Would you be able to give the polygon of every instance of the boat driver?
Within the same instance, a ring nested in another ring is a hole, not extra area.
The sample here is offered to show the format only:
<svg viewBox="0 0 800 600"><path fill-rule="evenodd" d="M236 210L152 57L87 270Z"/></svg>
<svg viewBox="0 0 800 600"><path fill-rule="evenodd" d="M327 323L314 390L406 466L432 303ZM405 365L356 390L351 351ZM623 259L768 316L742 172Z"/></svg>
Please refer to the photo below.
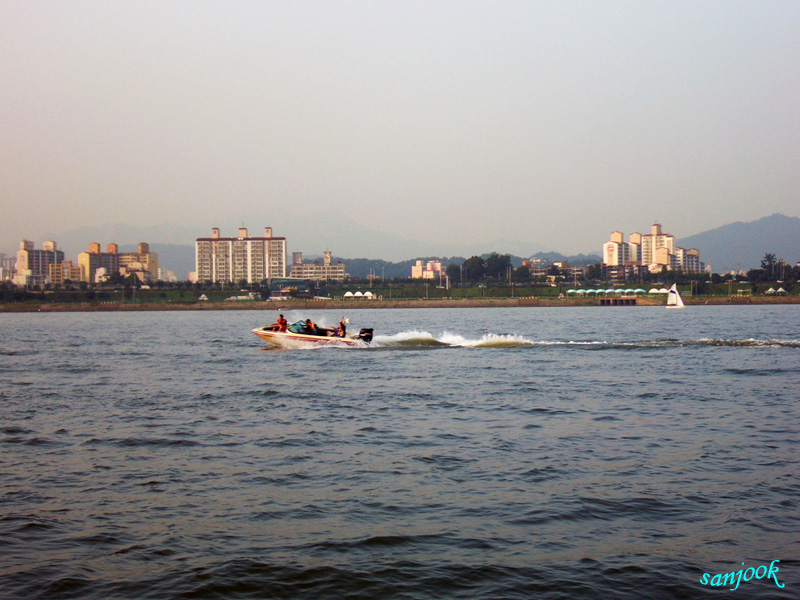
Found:
<svg viewBox="0 0 800 600"><path fill-rule="evenodd" d="M288 323L282 314L280 314L278 320L267 328L272 331L282 332L286 332L288 327Z"/></svg>

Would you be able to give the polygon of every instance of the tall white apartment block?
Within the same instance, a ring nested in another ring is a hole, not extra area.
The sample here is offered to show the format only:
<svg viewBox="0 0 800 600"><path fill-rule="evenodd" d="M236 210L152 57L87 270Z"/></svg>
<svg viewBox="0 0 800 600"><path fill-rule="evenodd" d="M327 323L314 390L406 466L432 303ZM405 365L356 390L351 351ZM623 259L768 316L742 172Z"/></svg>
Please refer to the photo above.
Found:
<svg viewBox="0 0 800 600"><path fill-rule="evenodd" d="M616 231L611 234L611 239L603 245L603 261L605 265L624 265L630 261L630 250L629 245L624 242L624 236L622 232Z"/></svg>
<svg viewBox="0 0 800 600"><path fill-rule="evenodd" d="M603 245L603 263L607 266L640 265L647 267L650 271L656 271L663 267L670 269L679 269L689 272L701 272L703 268L697 249L685 249L675 246L674 235L663 233L661 225L656 223L652 226L650 234L631 233L629 242L624 242L624 235L618 231L612 232L610 240Z"/></svg>
<svg viewBox="0 0 800 600"><path fill-rule="evenodd" d="M224 238L220 236L220 228L212 228L211 238L196 238L196 270L198 282L238 282L244 280L250 283L257 283L266 279L286 277L286 237L273 237L271 227L265 227L263 237L249 237L247 228L239 228L237 237Z"/></svg>
<svg viewBox="0 0 800 600"><path fill-rule="evenodd" d="M677 267L689 272L702 272L702 265L699 258L699 251L696 249L685 249L679 247L675 249L675 262Z"/></svg>
<svg viewBox="0 0 800 600"><path fill-rule="evenodd" d="M656 251L661 248L666 248L669 254L674 254L674 236L670 234L663 234L661 224L653 224L651 230L651 234L646 234L641 236L642 257L641 261L643 265L657 264L656 257Z"/></svg>

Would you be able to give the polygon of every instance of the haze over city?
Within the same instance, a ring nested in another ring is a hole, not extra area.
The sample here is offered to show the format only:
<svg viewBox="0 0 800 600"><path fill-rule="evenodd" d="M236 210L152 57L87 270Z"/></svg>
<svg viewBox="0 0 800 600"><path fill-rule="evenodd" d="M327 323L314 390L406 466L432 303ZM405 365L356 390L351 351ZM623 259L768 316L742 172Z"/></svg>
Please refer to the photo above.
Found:
<svg viewBox="0 0 800 600"><path fill-rule="evenodd" d="M267 226L288 238L291 249L393 259L407 259L406 246L465 256L492 250L522 254L548 248L567 253L598 252L611 231L643 231L657 219L678 236L688 236L735 221L749 221L776 212L800 217L800 110L800 3L794 2L295 2L1 2L0 7L0 199L0 251L13 252L21 238L37 240L76 228L121 224L185 232L188 245L215 225L232 235L242 223L254 230Z"/></svg>

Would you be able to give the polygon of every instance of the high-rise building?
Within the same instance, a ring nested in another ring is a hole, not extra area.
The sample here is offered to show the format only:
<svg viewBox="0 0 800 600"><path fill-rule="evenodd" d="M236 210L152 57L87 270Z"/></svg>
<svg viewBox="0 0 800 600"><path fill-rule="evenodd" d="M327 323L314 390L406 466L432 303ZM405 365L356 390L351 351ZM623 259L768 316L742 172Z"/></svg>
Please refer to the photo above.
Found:
<svg viewBox="0 0 800 600"><path fill-rule="evenodd" d="M703 269L699 257L699 251L695 248L686 250L685 248L675 247L675 268L679 268L688 272L701 272Z"/></svg>
<svg viewBox="0 0 800 600"><path fill-rule="evenodd" d="M149 244L143 242L138 244L136 252L124 252L118 254L118 263L121 274L135 274L142 283L159 280L158 254L150 251Z"/></svg>
<svg viewBox="0 0 800 600"><path fill-rule="evenodd" d="M699 258L699 252L696 248L688 250L675 246L673 235L664 233L660 224L653 224L650 234L631 233L629 242L625 243L623 234L618 231L612 232L610 241L603 244L603 262L606 267L620 267L625 266L632 274L639 267L646 268L653 272L665 267L669 269L679 269L689 272L700 272L704 268Z"/></svg>
<svg viewBox="0 0 800 600"><path fill-rule="evenodd" d="M641 236L642 259L641 257L642 264L647 265L655 264L664 265L669 265L669 262L663 263L659 263L656 259L656 251L661 248L666 248L669 254L674 254L674 236L670 234L663 234L661 224L652 224L651 233Z"/></svg>
<svg viewBox="0 0 800 600"><path fill-rule="evenodd" d="M14 277L16 266L16 257L14 256L9 257L4 253L0 253L0 280L5 281L9 281Z"/></svg>
<svg viewBox="0 0 800 600"><path fill-rule="evenodd" d="M211 238L196 238L196 277L198 282L238 282L244 280L250 283L257 283L266 279L286 277L286 237L273 237L271 227L265 227L263 237L249 237L247 228L240 228L236 238L221 238L219 228L212 228Z"/></svg>
<svg viewBox="0 0 800 600"><path fill-rule="evenodd" d="M613 265L624 265L630 261L630 246L624 242L624 236L622 232L616 231L611 234L611 239L603 245L603 258L604 264L608 266Z"/></svg>
<svg viewBox="0 0 800 600"><path fill-rule="evenodd" d="M118 245L114 243L107 244L106 252L101 252L99 243L91 242L87 252L80 253L78 257L78 265L81 271L81 281L96 283L110 275L120 273L124 275L135 274L143 283L158 280L158 254L149 251L149 244L143 242L138 244L136 252L119 252Z"/></svg>
<svg viewBox="0 0 800 600"><path fill-rule="evenodd" d="M81 271L79 265L74 265L71 260L55 264L51 264L49 267L49 272L50 282L54 285L62 285L68 281L75 282L80 281Z"/></svg>
<svg viewBox="0 0 800 600"><path fill-rule="evenodd" d="M78 264L81 271L81 281L92 283L97 283L98 270L103 277L119 272L119 267L118 254L116 244L109 244L107 247L107 252L100 252L100 244L96 242L89 243L88 251L78 254Z"/></svg>
<svg viewBox="0 0 800 600"><path fill-rule="evenodd" d="M22 240L17 254L16 265L16 273L13 280L16 285L40 285L48 283L50 275L49 265L64 262L64 252L57 249L57 244L53 241L44 242L42 251L35 249L32 241Z"/></svg>
<svg viewBox="0 0 800 600"><path fill-rule="evenodd" d="M291 277L305 280L316 281L344 281L346 277L345 265L341 263L332 264L332 253L329 251L325 251L322 265L302 262L302 253L298 252L293 253L293 262L290 272Z"/></svg>

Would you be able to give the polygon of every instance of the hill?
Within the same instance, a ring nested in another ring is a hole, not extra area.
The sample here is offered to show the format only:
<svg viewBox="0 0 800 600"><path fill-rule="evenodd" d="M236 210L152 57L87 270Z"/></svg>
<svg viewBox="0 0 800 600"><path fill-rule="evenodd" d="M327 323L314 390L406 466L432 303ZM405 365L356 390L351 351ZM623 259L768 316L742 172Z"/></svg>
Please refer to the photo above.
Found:
<svg viewBox="0 0 800 600"><path fill-rule="evenodd" d="M675 241L678 246L686 248L697 248L704 263L711 264L715 272L723 272L735 269L749 270L760 266L760 262L766 253L773 253L791 264L800 261L800 218L776 214L749 222L737 222Z"/></svg>

